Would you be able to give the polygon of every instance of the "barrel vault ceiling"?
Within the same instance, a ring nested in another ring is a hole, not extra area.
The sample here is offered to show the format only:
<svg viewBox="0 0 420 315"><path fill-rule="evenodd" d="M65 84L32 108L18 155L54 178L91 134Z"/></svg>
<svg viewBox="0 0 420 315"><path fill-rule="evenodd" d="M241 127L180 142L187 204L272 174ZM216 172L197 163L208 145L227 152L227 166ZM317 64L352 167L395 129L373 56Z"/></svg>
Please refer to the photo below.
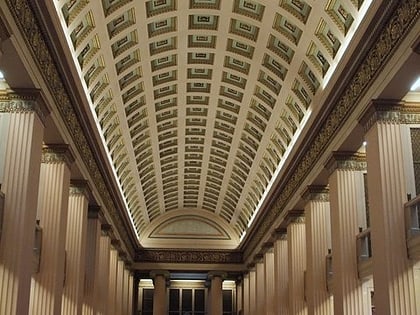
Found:
<svg viewBox="0 0 420 315"><path fill-rule="evenodd" d="M310 116L318 107L334 71L370 4L368 0L157 0L150 1L130 0L54 0L50 13L65 36L68 50L85 92L85 96L107 152L140 245L147 247L176 247L237 248L247 231Z"/></svg>

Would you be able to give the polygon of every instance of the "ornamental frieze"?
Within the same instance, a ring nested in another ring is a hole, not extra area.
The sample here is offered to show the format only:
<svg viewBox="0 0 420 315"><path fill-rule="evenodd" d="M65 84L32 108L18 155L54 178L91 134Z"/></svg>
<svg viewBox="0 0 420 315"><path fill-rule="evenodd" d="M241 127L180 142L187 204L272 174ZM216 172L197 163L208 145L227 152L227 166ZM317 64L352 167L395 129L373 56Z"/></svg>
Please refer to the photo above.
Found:
<svg viewBox="0 0 420 315"><path fill-rule="evenodd" d="M235 264L242 263L242 252L220 251L208 251L174 250L142 250L137 253L136 258L136 262L145 262L168 263L194 263L207 264L218 263Z"/></svg>

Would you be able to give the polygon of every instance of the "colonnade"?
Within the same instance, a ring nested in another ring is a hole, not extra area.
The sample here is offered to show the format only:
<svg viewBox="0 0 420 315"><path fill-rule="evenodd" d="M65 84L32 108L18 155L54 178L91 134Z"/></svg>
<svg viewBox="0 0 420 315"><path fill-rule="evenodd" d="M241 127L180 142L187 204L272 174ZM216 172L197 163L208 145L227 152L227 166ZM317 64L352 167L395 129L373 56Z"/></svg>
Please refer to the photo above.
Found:
<svg viewBox="0 0 420 315"><path fill-rule="evenodd" d="M416 142L410 128L418 128L420 113L418 106L389 100L373 100L358 121L364 127L366 143L357 152L339 151L331 152L325 164L327 179L324 185L310 185L301 191L301 197L297 203L304 205L302 210L291 209L287 211L268 245L264 244L254 257L237 290L242 299L238 307L244 315L261 314L317 314L321 315L336 314L419 314L420 278L420 258L407 252L408 232L418 221L418 211L407 215L407 210L419 208L419 201L409 199L416 196L412 148L411 144ZM260 294L262 288L273 288L276 301L273 306L271 294ZM263 273L273 275L274 284L269 277L264 278Z"/></svg>
<svg viewBox="0 0 420 315"><path fill-rule="evenodd" d="M0 118L1 132L0 137L3 142L0 162L1 190L4 195L3 226L0 237L0 314L84 314L120 314L125 315L132 314L133 276L128 257L106 220L103 211L96 204L87 181L72 179L73 154L67 145L57 144L46 145L43 140L47 112L40 93L36 90L0 91Z"/></svg>

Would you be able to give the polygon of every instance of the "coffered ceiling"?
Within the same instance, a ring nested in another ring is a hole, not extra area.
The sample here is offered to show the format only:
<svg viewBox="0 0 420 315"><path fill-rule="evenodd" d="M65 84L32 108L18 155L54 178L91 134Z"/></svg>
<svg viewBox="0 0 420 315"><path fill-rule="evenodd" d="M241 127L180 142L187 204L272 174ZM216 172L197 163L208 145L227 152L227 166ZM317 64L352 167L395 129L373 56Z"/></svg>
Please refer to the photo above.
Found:
<svg viewBox="0 0 420 315"><path fill-rule="evenodd" d="M180 247L237 248L270 191L271 187L313 112L320 112L325 91L336 68L371 2L367 0L164 0L143 1L137 0L55 0L50 13L65 36L68 49L84 90L94 120L100 133L139 243L145 247Z"/></svg>

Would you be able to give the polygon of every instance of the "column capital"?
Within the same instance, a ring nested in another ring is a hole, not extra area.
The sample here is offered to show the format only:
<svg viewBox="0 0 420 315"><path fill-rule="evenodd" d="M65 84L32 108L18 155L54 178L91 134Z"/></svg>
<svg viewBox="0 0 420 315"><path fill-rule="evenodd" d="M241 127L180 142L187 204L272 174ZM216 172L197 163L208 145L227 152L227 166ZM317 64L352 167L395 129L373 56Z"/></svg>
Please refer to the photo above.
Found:
<svg viewBox="0 0 420 315"><path fill-rule="evenodd" d="M299 210L289 210L280 226L283 228L287 228L290 224L295 223L305 223L305 221L304 210Z"/></svg>
<svg viewBox="0 0 420 315"><path fill-rule="evenodd" d="M209 271L208 274L208 279L211 280L215 278L221 278L222 280L226 278L227 274L226 272L220 271Z"/></svg>
<svg viewBox="0 0 420 315"><path fill-rule="evenodd" d="M275 230L272 234L275 240L287 240L287 228L282 227L275 229Z"/></svg>
<svg viewBox="0 0 420 315"><path fill-rule="evenodd" d="M100 219L102 216L101 206L97 205L89 205L88 208L88 218L91 219ZM101 227L102 229L102 224Z"/></svg>
<svg viewBox="0 0 420 315"><path fill-rule="evenodd" d="M344 151L334 151L329 159L326 164L325 167L331 175L337 169L343 170L356 171L366 171L367 167L366 155L364 153Z"/></svg>
<svg viewBox="0 0 420 315"><path fill-rule="evenodd" d="M88 184L88 182L84 180L71 180L70 183L70 195L83 195L88 199L89 199L90 191Z"/></svg>
<svg viewBox="0 0 420 315"><path fill-rule="evenodd" d="M102 223L104 224L101 224L101 229L102 235L111 237L112 231L112 225L106 223Z"/></svg>
<svg viewBox="0 0 420 315"><path fill-rule="evenodd" d="M42 157L41 162L44 163L49 164L62 163L62 162L66 163L69 168L74 161L74 158L69 146L70 145L64 144L48 144L43 146L42 151Z"/></svg>
<svg viewBox="0 0 420 315"><path fill-rule="evenodd" d="M329 190L328 186L324 185L309 185L302 194L302 198L307 202L310 201L323 201L328 202L329 200Z"/></svg>
<svg viewBox="0 0 420 315"><path fill-rule="evenodd" d="M371 101L371 102L359 118L359 123L363 126L365 131L367 131L377 122L394 123L398 124L402 123L407 124L416 124L420 123L420 104L414 103L410 103L398 100L390 99L376 99Z"/></svg>
<svg viewBox="0 0 420 315"><path fill-rule="evenodd" d="M268 252L273 249L274 243L272 241L269 241L265 242L262 246L262 254L266 254L264 253Z"/></svg>
<svg viewBox="0 0 420 315"><path fill-rule="evenodd" d="M49 115L49 111L43 98L41 94L41 90L35 89L24 89L14 88L13 90L3 91L0 92L0 113L14 113L35 112L38 116L45 126L45 118Z"/></svg>
<svg viewBox="0 0 420 315"><path fill-rule="evenodd" d="M153 270L149 272L150 277L154 280L157 276L162 276L166 279L164 280L168 280L170 279L170 275L169 271L165 270Z"/></svg>

